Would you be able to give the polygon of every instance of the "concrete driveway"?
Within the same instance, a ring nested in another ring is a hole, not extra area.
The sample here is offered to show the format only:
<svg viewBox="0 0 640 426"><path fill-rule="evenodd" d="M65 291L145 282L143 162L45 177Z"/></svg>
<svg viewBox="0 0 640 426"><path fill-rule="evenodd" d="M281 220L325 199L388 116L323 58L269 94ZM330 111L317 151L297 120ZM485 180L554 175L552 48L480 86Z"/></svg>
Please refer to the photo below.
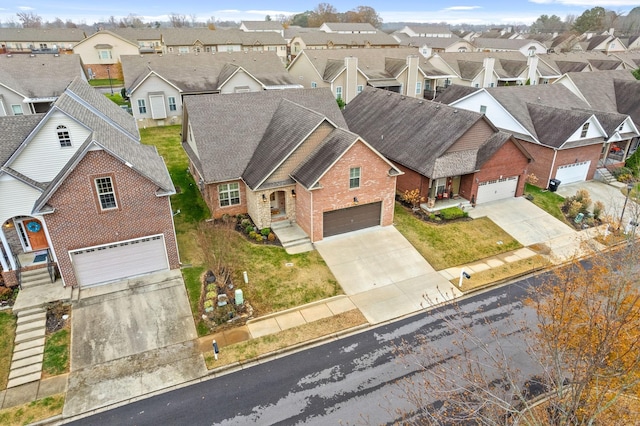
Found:
<svg viewBox="0 0 640 426"><path fill-rule="evenodd" d="M375 324L405 315L422 309L434 304L459 296L461 293L429 265L411 244L392 226L370 228L363 230L327 238L314 245L323 258L346 293L371 324Z"/></svg>
<svg viewBox="0 0 640 426"><path fill-rule="evenodd" d="M73 304L72 319L71 369L64 411L65 418L119 402L200 377L206 373L204 360L195 343L197 336L182 276L179 270L148 275L143 277L97 287L80 290L79 300Z"/></svg>

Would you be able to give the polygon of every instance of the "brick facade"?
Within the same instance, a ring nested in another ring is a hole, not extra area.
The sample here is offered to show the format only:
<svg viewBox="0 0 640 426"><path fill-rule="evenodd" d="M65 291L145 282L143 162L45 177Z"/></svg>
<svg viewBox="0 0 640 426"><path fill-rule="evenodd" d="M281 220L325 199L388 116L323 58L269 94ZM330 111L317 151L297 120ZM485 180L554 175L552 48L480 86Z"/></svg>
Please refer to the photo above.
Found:
<svg viewBox="0 0 640 426"><path fill-rule="evenodd" d="M428 197L429 191L430 179L412 170L398 164L394 163L395 166L404 173L404 174L397 177L397 193L402 194L408 190L410 191L415 189L419 189L420 195L426 199Z"/></svg>
<svg viewBox="0 0 640 426"><path fill-rule="evenodd" d="M78 286L68 251L87 247L132 239L163 233L170 268L175 269L180 267L169 196L157 197L158 186L103 151L89 151L49 200L49 204L55 209L54 213L44 216L62 277L66 285ZM96 197L94 177L111 176L116 190L117 209L102 211Z"/></svg>
<svg viewBox="0 0 640 426"><path fill-rule="evenodd" d="M313 243L323 239L323 212L346 208L354 206L354 197L358 198L358 204L365 204L382 201L382 211L381 226L387 226L393 224L396 183L396 177L387 175L391 166L382 159L363 143L358 142L349 149L342 157L320 180L321 188L312 191L302 190L296 198L297 210L297 222L309 235ZM349 189L349 172L352 167L361 167L360 188Z"/></svg>

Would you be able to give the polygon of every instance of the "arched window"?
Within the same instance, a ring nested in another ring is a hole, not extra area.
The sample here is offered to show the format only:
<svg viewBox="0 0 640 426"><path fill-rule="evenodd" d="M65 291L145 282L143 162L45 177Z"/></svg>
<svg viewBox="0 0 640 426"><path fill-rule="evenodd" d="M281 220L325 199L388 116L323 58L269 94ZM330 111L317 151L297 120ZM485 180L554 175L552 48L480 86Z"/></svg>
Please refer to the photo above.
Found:
<svg viewBox="0 0 640 426"><path fill-rule="evenodd" d="M62 125L58 125L60 126L57 126L57 134L59 142L61 147L70 147L71 145L71 141L69 132L66 126Z"/></svg>

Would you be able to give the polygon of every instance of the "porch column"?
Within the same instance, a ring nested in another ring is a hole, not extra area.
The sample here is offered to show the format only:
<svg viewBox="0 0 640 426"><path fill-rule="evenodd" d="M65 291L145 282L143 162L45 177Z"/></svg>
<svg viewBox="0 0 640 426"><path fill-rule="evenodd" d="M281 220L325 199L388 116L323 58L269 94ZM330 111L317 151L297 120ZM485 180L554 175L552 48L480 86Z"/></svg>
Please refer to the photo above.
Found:
<svg viewBox="0 0 640 426"><path fill-rule="evenodd" d="M0 265L2 266L2 270L7 271L9 270L8 264L6 262L3 253L4 251L2 247L0 247Z"/></svg>
<svg viewBox="0 0 640 426"><path fill-rule="evenodd" d="M2 258L2 265L5 270L16 270L17 268L16 264L9 246L3 231L1 229L0 232L0 240L2 243L3 248L5 253L6 253L8 258L11 265L9 269L5 264L3 257Z"/></svg>

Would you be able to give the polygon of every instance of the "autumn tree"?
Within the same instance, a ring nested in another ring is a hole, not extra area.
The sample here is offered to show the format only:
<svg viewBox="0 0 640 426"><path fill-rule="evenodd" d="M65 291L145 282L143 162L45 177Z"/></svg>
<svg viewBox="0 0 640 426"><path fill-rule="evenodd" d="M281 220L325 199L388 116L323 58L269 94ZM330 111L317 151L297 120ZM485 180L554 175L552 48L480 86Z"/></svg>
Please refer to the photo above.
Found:
<svg viewBox="0 0 640 426"><path fill-rule="evenodd" d="M344 14L344 22L363 23L368 23L377 28L381 27L383 20L375 10L374 8L367 6L358 6L356 9L349 11Z"/></svg>
<svg viewBox="0 0 640 426"><path fill-rule="evenodd" d="M335 7L328 3L320 3L311 13L308 17L308 27L320 27L324 23L338 22L338 12Z"/></svg>
<svg viewBox="0 0 640 426"><path fill-rule="evenodd" d="M446 326L434 332L449 334L452 342L449 347L435 347L427 330L419 350L400 347L398 351L400 362L420 369L421 373L406 377L399 383L401 396L415 407L414 411L397 414L415 424L439 425L450 424L474 424L493 425L516 424L531 426L537 425L640 424L640 280L637 276L638 252L632 240L629 245L615 252L595 254L588 263L575 262L553 272L543 285L533 286L527 299L514 310L522 310L521 320L505 320L511 315L488 319L482 315L481 305L499 303L491 300L479 304L476 312L441 310L438 314ZM472 326L479 321L486 325L481 336Z"/></svg>
<svg viewBox="0 0 640 426"><path fill-rule="evenodd" d="M604 29L603 25L603 21L606 13L604 8L599 6L585 11L583 14L576 18L575 22L573 24L573 30L582 33L589 31L598 31Z"/></svg>
<svg viewBox="0 0 640 426"><path fill-rule="evenodd" d="M19 12L16 14L21 23L23 28L42 28L42 18L33 12L28 12Z"/></svg>

